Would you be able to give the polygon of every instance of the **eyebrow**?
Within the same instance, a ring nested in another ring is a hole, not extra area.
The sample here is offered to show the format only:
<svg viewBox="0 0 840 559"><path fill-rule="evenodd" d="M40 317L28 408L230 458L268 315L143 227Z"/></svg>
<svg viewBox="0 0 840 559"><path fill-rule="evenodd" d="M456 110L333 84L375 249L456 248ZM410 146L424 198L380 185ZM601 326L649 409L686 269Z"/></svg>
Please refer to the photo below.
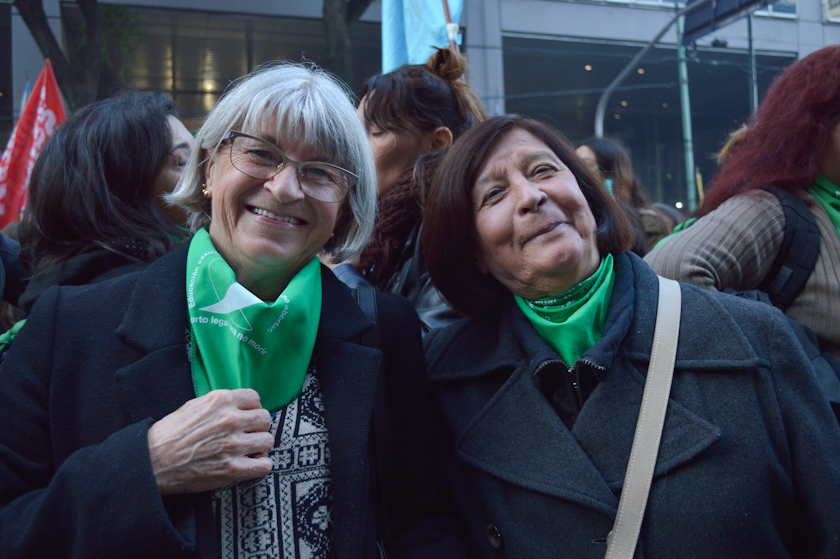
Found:
<svg viewBox="0 0 840 559"><path fill-rule="evenodd" d="M174 153L176 151L180 149L189 149L189 145L185 142L183 142L179 144L175 146L174 146L170 153Z"/></svg>

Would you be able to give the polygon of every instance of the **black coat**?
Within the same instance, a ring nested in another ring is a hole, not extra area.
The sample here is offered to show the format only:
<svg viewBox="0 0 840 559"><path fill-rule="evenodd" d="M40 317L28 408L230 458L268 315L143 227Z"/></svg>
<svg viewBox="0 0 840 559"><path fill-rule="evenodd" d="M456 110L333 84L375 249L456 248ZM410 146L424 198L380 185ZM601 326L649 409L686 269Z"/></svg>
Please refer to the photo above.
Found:
<svg viewBox="0 0 840 559"><path fill-rule="evenodd" d="M393 274L376 287L383 292L399 294L410 302L419 316L424 335L435 328L442 328L459 319L461 315L445 302L433 284L427 271L421 245L421 225L417 224L412 230L402 250ZM357 268L349 264L342 264L333 270L337 278L351 288L372 286L362 275Z"/></svg>
<svg viewBox="0 0 840 559"><path fill-rule="evenodd" d="M512 300L498 320L466 319L426 337L429 375L442 410L448 487L484 558L603 558L607 534L612 528L635 429L652 342L658 290L657 278L636 255L618 254L615 259L616 278L603 338L579 361L572 375ZM815 384L812 371L780 312L760 304L682 284L682 322L672 392L637 557L658 558L733 558L840 557L840 429ZM573 420L570 429L560 417Z"/></svg>
<svg viewBox="0 0 840 559"><path fill-rule="evenodd" d="M170 413L195 396L185 342L186 320L186 245L150 265L144 271L92 286L52 288L41 296L0 370L0 557L32 557L123 558L214 557L219 555L217 534L208 493L161 498L156 487L148 453L147 432L152 423ZM354 343L371 325L345 287L324 267L322 311L315 350L329 436L335 553L338 558L376 558L371 430L375 388L380 370L384 371L392 440L388 492L394 557L458 557L459 545L448 538L436 507L433 465L429 453L427 393L418 320L407 302L394 296L377 296L384 352Z"/></svg>
<svg viewBox="0 0 840 559"><path fill-rule="evenodd" d="M149 254L141 242L131 239L120 239L111 243L113 247L103 244L91 243L73 256L65 260L52 269L31 279L19 299L19 306L28 313L36 301L46 290L55 285L64 286L98 283L143 269L151 259Z"/></svg>

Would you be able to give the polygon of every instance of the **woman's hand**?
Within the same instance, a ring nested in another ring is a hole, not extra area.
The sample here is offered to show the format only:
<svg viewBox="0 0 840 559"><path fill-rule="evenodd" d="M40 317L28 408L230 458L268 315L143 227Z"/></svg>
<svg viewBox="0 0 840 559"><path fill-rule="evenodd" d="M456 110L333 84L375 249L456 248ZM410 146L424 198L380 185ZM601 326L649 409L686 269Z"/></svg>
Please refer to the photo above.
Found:
<svg viewBox="0 0 840 559"><path fill-rule="evenodd" d="M187 402L177 410L152 425L148 432L148 441L152 467L161 495L202 492L226 486L236 482L261 477L269 474L272 468L272 460L263 454L273 447L274 439L268 432L271 420L269 412L261 407L258 393L251 389L217 390Z"/></svg>

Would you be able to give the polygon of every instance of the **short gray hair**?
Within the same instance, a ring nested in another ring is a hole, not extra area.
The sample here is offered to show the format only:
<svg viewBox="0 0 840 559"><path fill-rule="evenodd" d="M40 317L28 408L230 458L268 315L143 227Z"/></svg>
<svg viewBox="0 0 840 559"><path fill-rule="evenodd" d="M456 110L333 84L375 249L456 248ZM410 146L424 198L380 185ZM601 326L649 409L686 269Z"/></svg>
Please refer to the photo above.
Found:
<svg viewBox="0 0 840 559"><path fill-rule="evenodd" d="M168 202L185 208L190 212L189 225L193 232L210 224L211 202L203 196L202 191L205 181L205 163L216 154L224 137L232 129L248 133L267 132L277 138L289 138L318 147L319 157L325 161L343 167L359 176L359 180L341 203L349 205L350 212L342 212L333 236L324 247L336 263L342 261L366 248L373 227L377 193L375 166L364 128L356 113L352 92L336 78L313 65L282 62L260 65L248 75L233 82L212 110L196 136L193 149L175 189L167 198ZM266 130L272 116L276 122L276 131Z"/></svg>

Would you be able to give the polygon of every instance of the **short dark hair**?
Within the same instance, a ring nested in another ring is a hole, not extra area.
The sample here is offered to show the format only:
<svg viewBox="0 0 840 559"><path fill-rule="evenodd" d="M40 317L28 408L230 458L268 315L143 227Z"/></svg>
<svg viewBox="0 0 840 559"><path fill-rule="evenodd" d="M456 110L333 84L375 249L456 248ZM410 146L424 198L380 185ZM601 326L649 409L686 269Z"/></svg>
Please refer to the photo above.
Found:
<svg viewBox="0 0 840 559"><path fill-rule="evenodd" d="M167 116L177 116L177 111L168 96L161 92L128 90L80 109L57 130L44 147L33 168L29 188L29 199L21 224L22 255L36 275L49 271L91 244L99 244L114 251L113 240L130 238L141 241L153 260L174 248L173 237L179 234L177 226L169 221L156 205L153 184L171 152L172 135Z"/></svg>
<svg viewBox="0 0 840 559"><path fill-rule="evenodd" d="M510 291L490 275L481 273L478 267L472 194L480 168L490 152L501 139L513 130L522 130L531 134L547 145L573 173L595 218L597 245L601 254L615 253L627 250L632 246L634 233L622 210L587 165L575 153L570 143L556 130L540 122L517 115L506 115L491 118L468 131L451 147L437 171L425 202L422 238L427 267L432 281L438 290L451 305L462 313L473 316L490 316L498 310L503 299L510 295Z"/></svg>

